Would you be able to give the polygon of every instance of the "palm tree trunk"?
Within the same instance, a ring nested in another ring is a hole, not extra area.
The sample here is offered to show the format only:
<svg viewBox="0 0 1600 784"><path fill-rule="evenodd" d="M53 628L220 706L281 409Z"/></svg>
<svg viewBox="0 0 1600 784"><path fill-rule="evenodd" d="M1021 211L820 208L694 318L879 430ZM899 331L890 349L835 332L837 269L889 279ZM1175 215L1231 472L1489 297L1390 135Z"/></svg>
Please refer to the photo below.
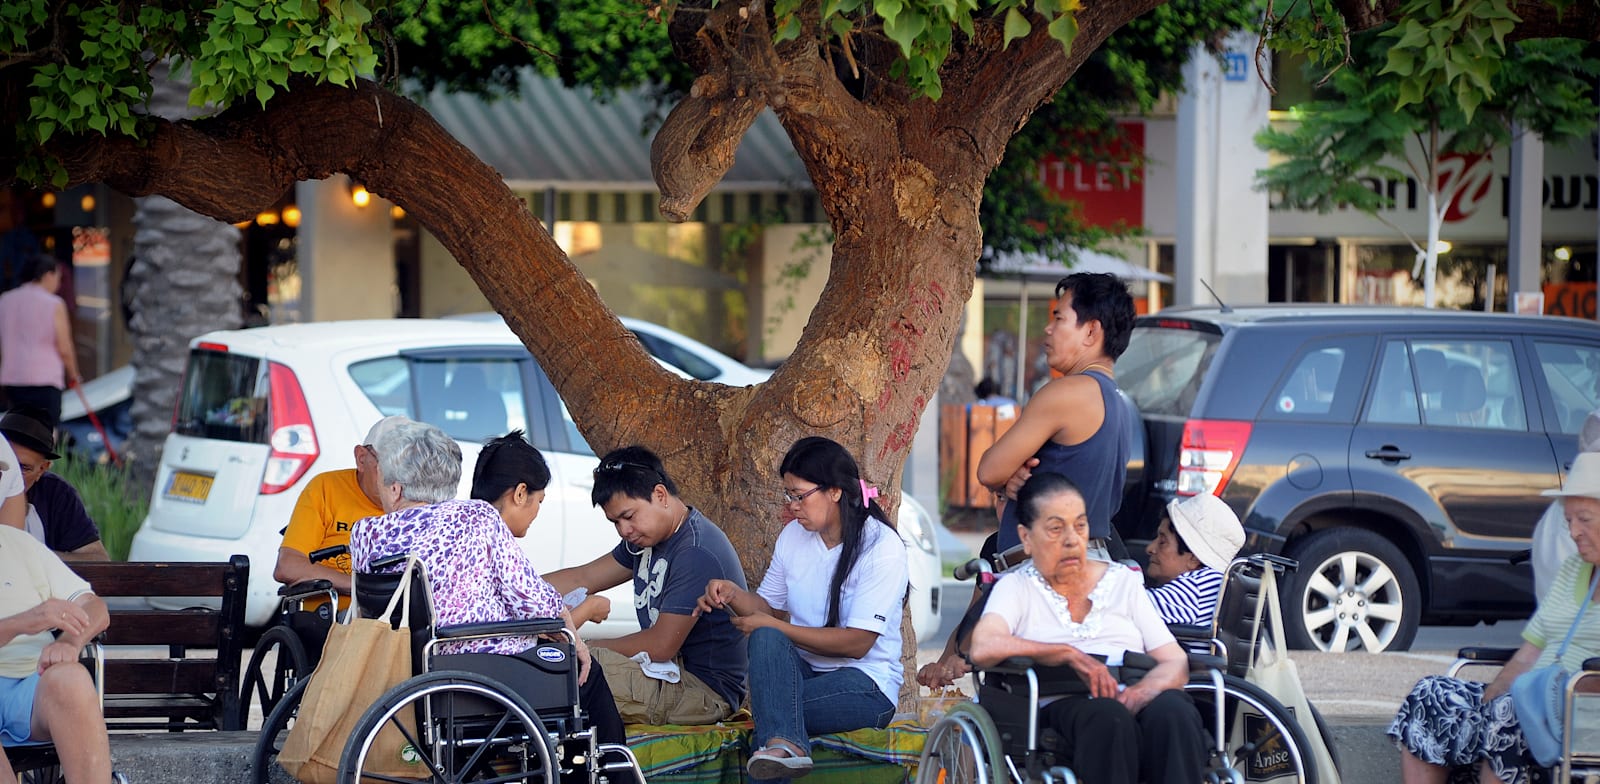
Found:
<svg viewBox="0 0 1600 784"><path fill-rule="evenodd" d="M150 494L179 391L190 339L211 330L240 327L239 232L232 225L198 214L161 195L135 199L135 260L130 270L132 363L135 368L132 411L134 429L125 448L130 464L129 486L142 495ZM157 70L150 112L176 121L195 112L187 105L188 84L167 77L164 67Z"/></svg>

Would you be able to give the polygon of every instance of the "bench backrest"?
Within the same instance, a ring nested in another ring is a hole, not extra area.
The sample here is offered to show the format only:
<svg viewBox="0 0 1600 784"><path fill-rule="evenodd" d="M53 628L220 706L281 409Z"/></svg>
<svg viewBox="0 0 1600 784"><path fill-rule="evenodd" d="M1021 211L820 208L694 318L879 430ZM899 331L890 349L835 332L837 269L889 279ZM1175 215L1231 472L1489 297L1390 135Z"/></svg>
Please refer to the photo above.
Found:
<svg viewBox="0 0 1600 784"><path fill-rule="evenodd" d="M239 685L249 561L244 555L235 555L227 563L126 562L69 564L102 599L111 600L110 623L102 641L110 653L104 663L105 712L109 727L120 729L243 729L239 712ZM176 610L119 608L114 600L123 597L195 597L197 606ZM168 646L167 658L126 658L109 650L114 646L154 646ZM190 648L215 651L215 658L189 657Z"/></svg>

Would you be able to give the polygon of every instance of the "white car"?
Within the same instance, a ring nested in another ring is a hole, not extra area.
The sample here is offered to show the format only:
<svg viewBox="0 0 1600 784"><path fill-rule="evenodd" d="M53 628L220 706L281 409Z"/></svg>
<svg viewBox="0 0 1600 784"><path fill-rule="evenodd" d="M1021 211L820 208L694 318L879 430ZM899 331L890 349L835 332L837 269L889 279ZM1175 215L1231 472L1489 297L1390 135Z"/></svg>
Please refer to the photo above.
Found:
<svg viewBox="0 0 1600 784"><path fill-rule="evenodd" d="M246 621L255 627L267 623L277 603L277 586L272 577L277 551L296 499L311 475L354 466L352 452L371 424L384 415L401 414L439 426L461 443L465 467L458 494L467 498L477 454L483 440L520 428L544 454L553 474L534 532L521 542L540 573L587 562L616 546L615 530L589 500L596 457L574 426L550 381L517 337L501 322L402 319L383 321L328 322L209 333L193 340L172 433L167 438L147 517L132 542L130 560L221 561L238 552L252 560ZM940 561L933 521L907 494L902 503L899 528L911 559L913 622L920 639L937 632ZM637 630L629 582L607 592L614 610L596 634L609 637Z"/></svg>
<svg viewBox="0 0 1600 784"><path fill-rule="evenodd" d="M698 380L715 382L731 386L747 386L757 384L772 376L772 370L752 368L717 350L678 332L654 323L627 317L618 317L623 325L635 334L645 349L657 359ZM445 317L450 320L460 320L502 323L504 319L497 313L490 311L472 313Z"/></svg>

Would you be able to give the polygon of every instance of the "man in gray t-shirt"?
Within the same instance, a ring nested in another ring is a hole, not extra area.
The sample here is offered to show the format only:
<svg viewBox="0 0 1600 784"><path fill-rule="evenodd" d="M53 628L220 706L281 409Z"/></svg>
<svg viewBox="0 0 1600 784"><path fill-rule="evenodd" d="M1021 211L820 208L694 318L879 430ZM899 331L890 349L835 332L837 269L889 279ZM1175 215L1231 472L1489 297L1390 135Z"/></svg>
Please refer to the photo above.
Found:
<svg viewBox="0 0 1600 784"><path fill-rule="evenodd" d="M625 722L647 724L709 724L728 718L744 701L747 660L741 634L731 623L726 610L695 616L696 602L711 579L728 579L745 588L743 569L727 536L703 515L683 502L656 455L635 445L607 453L596 470L592 500L614 524L622 541L611 551L582 566L551 572L545 578L565 593L583 586L591 595L632 579L635 609L641 630L620 638L589 640L594 659L602 666Z"/></svg>

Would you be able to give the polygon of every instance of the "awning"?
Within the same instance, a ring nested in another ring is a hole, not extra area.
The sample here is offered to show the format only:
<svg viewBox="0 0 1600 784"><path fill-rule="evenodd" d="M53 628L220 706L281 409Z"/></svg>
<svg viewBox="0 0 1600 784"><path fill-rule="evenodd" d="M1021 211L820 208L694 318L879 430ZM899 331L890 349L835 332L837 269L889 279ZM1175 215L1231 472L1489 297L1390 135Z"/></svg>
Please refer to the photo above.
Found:
<svg viewBox="0 0 1600 784"><path fill-rule="evenodd" d="M1164 283L1173 282L1171 277L1102 252L1077 248L1067 248L1056 258L1041 252L989 252L991 261L985 273L998 277L1016 277L1032 280L1057 280L1073 272L1111 273L1125 280L1155 281Z"/></svg>
<svg viewBox="0 0 1600 784"><path fill-rule="evenodd" d="M645 134L647 119L671 108L658 108L643 90L619 91L602 100L587 88L568 89L557 80L523 69L518 94L494 100L436 89L421 104L444 128L498 172L515 189L578 191L655 191L650 164L650 135ZM770 110L764 110L747 132L736 152L735 163L717 189L721 191L810 191L813 187L781 124ZM652 136L657 123L649 125Z"/></svg>

